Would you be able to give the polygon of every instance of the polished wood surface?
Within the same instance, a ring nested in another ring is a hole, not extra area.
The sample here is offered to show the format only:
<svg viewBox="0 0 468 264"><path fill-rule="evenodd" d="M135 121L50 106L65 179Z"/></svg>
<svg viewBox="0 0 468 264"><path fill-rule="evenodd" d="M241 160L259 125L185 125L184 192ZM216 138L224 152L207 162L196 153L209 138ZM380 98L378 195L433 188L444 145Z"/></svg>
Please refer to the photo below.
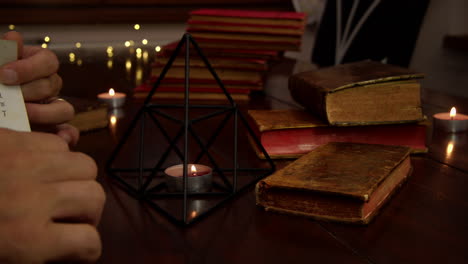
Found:
<svg viewBox="0 0 468 264"><path fill-rule="evenodd" d="M175 225L143 203L126 194L104 170L104 166L118 139L141 102L129 100L125 108L126 116L119 121L116 135L112 129L104 129L82 135L81 140L76 149L92 156L99 165L99 180L107 192L107 201L99 228L103 243L103 254L98 263L311 263L465 263L468 258L468 204L467 200L468 176L467 133L449 135L430 130L428 134L429 153L411 157L414 170L408 181L383 209L370 225L362 226L316 221L306 218L267 212L256 206L253 188L248 189L200 221L188 227ZM126 72L123 59L116 55L112 69L107 69L105 57L91 56L80 66L66 62L66 55L58 55L64 61L60 73L64 80L63 94L93 98L98 93L106 90L111 86L128 93L136 83L140 82ZM288 99L285 81L293 65L292 61L283 61L273 69L267 81L267 92L274 95L256 96L251 102L239 105L243 111L250 108L290 108L296 106ZM468 113L468 99L452 97L430 91L423 90L424 111L430 119L433 113L446 111L453 105L459 106L459 112ZM288 162L277 162L278 168ZM449 143L454 147L448 149Z"/></svg>

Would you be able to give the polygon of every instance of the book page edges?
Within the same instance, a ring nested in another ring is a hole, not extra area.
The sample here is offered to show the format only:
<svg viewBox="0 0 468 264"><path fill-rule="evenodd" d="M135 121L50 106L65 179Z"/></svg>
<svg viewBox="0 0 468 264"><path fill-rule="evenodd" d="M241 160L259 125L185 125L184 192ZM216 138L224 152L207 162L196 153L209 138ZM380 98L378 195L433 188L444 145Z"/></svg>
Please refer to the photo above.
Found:
<svg viewBox="0 0 468 264"><path fill-rule="evenodd" d="M346 89L363 86L366 85L377 84L389 82L389 83L397 81L403 81L420 79L424 78L425 75L421 73L415 73L411 74L403 75L392 76L363 81L356 82L347 84L327 91L328 93L332 93L340 91Z"/></svg>
<svg viewBox="0 0 468 264"><path fill-rule="evenodd" d="M426 121L426 117L424 117L420 119L409 120L405 120L385 121L379 121L371 122L367 121L363 122L330 122L331 127L332 126L360 126L375 125L379 125L398 124L419 123Z"/></svg>
<svg viewBox="0 0 468 264"><path fill-rule="evenodd" d="M365 203L362 209L363 219L371 218L390 198L399 188L406 180L410 176L412 168L409 156L397 167L390 174L374 193L374 194L369 201Z"/></svg>
<svg viewBox="0 0 468 264"><path fill-rule="evenodd" d="M249 110L248 114L253 121L255 126L260 132L264 132L274 130L299 129L303 128L324 127L329 125L314 116L308 114L307 115L305 111L301 110L285 109L287 110ZM282 116L282 118L278 118L278 116Z"/></svg>

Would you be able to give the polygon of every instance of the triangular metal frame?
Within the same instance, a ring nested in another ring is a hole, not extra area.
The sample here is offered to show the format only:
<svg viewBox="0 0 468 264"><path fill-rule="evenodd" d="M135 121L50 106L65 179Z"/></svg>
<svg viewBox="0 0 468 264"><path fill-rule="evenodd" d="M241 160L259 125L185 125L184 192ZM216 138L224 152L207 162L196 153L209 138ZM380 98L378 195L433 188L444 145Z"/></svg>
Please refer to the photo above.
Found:
<svg viewBox="0 0 468 264"><path fill-rule="evenodd" d="M106 165L107 174L117 180L124 189L132 196L146 202L157 211L168 217L172 222L183 225L188 225L200 219L231 198L253 185L259 180L275 171L275 165L245 118L239 110L237 105L225 88L222 82L196 42L189 33L185 33L152 88L141 107L135 116L111 155ZM229 103L228 105L191 105L189 99L190 45L191 43L225 95ZM188 183L188 175L187 177L189 134L195 139L201 150L195 159L195 163L204 156L208 157L213 165L213 172L218 174L222 182L217 187L223 191L200 193L189 193L187 189ZM181 51L185 43L185 100L183 105L164 104L152 103L152 98L176 58ZM269 168L242 168L238 167L237 152L238 122L242 123L259 150L265 157ZM180 193L157 192L165 187L164 183L149 187L158 173L162 173L165 168L161 168L171 151L174 151L183 162L183 185L184 191ZM170 145L153 168L144 168L143 164L144 156L143 150L145 133L145 117L149 117L160 131ZM230 118L234 118L234 156L232 168L220 168L215 159L208 150ZM138 168L116 168L114 163L137 126L140 121L138 160L139 164ZM222 200L202 213L188 219L188 198L193 195L202 196L219 195L223 196ZM223 114L227 115L215 130L205 144L192 128L193 124ZM178 218L168 211L158 205L153 199L162 199L176 196L183 196L183 206L182 219ZM157 115L180 124L181 128L173 139L156 117ZM193 119L189 119L189 108L200 108L213 109L215 112ZM256 174L253 180L239 188L237 182L238 172L247 172ZM184 109L184 120L179 119L158 109ZM120 173L137 173L137 188L133 186ZM184 148L182 152L175 144L184 136ZM233 178L232 183L224 174L232 172ZM145 180L144 173L149 173Z"/></svg>

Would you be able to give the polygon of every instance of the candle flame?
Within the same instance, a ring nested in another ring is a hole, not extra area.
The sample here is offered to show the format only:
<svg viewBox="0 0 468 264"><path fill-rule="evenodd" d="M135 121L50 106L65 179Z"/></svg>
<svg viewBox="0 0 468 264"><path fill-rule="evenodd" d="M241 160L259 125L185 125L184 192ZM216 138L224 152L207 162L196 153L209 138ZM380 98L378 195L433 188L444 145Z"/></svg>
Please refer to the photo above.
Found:
<svg viewBox="0 0 468 264"><path fill-rule="evenodd" d="M115 94L115 92L113 88L110 88L109 90L109 94L110 96L114 96Z"/></svg>
<svg viewBox="0 0 468 264"><path fill-rule="evenodd" d="M452 107L450 111L450 117L451 119L455 118L456 114L456 108L454 107Z"/></svg>
<svg viewBox="0 0 468 264"><path fill-rule="evenodd" d="M446 156L449 158L451 155L453 151L454 147L454 143L453 141L449 141L446 148Z"/></svg>
<svg viewBox="0 0 468 264"><path fill-rule="evenodd" d="M191 168L191 173L192 175L196 175L197 171L195 165L192 165Z"/></svg>
<svg viewBox="0 0 468 264"><path fill-rule="evenodd" d="M197 212L196 211L192 211L191 213L191 217L194 218L197 216Z"/></svg>
<svg viewBox="0 0 468 264"><path fill-rule="evenodd" d="M112 115L110 118L110 122L113 126L114 125L117 123L117 119L115 115Z"/></svg>

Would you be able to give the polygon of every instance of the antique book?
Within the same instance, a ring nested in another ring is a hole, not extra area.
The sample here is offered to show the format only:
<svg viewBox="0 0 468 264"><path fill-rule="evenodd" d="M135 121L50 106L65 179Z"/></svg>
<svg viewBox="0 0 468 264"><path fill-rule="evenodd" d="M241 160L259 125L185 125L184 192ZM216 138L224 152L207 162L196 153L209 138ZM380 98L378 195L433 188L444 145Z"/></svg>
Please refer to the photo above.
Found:
<svg viewBox="0 0 468 264"><path fill-rule="evenodd" d="M298 110L288 109L286 110L249 110L248 115L252 128L255 132L269 156L274 159L293 158L297 158L307 153L321 145L331 142L347 142L376 144L406 146L411 148L412 153L420 153L427 152L426 141L426 134L427 126L426 122L403 124L377 125L361 126L331 126L325 123L313 115L303 110ZM255 151L260 158L265 158L264 154L260 151L254 142L250 139Z"/></svg>
<svg viewBox="0 0 468 264"><path fill-rule="evenodd" d="M228 100L224 93L214 92L192 92L188 95L190 100ZM156 91L151 98L156 99L173 99L180 100L185 98L185 92L164 92ZM243 93L238 93L234 94L230 94L231 98L237 101L246 101L250 99L249 94ZM140 99L144 99L148 96L148 92L137 92L133 94L134 98Z"/></svg>
<svg viewBox="0 0 468 264"><path fill-rule="evenodd" d="M108 106L101 102L94 100L84 98L72 97L64 96L66 97L62 97L71 104L72 104L75 110L75 114L74 118L70 121L68 123L78 128L80 132L85 132L107 127L109 122L108 115Z"/></svg>
<svg viewBox="0 0 468 264"><path fill-rule="evenodd" d="M265 26L265 25L242 22L241 23L223 22L205 21L201 21L193 19L189 19L188 23L187 32L200 32L204 31L217 32L236 32L260 34L285 35L301 36L304 32L304 26L302 25L297 26L281 25L271 25Z"/></svg>
<svg viewBox="0 0 468 264"><path fill-rule="evenodd" d="M400 123L419 121L423 119L420 96L420 86L418 79L423 77L423 74L404 68L372 61L359 61L361 62L350 63L292 75L289 79L289 90L294 100L332 125L356 125Z"/></svg>
<svg viewBox="0 0 468 264"><path fill-rule="evenodd" d="M258 83L263 81L263 72L245 70L215 69L216 72L219 78L223 81L243 81L251 83ZM210 79L214 80L212 73L205 67L190 67L190 79L201 79L203 80ZM165 77L170 78L178 78L180 79L185 77L185 67L181 67L172 65L172 66L166 73ZM164 66L153 66L151 74L153 76L159 76Z"/></svg>
<svg viewBox="0 0 468 264"><path fill-rule="evenodd" d="M203 9L191 11L187 30L199 44L203 48L259 49L275 51L296 50L300 49L305 23L305 13L289 12L245 10L219 9Z"/></svg>
<svg viewBox="0 0 468 264"><path fill-rule="evenodd" d="M410 149L406 147L371 144L345 143L332 142L317 148L257 183L256 188L256 203L267 210L310 217L322 220L327 220L350 223L367 224L373 219L382 207L406 180L410 173L412 168L409 155Z"/></svg>
<svg viewBox="0 0 468 264"><path fill-rule="evenodd" d="M214 49L212 48L221 49L249 49L258 50L262 49L270 51L275 51L279 52L288 50L295 51L299 50L301 45L300 39L285 38L281 39L279 38L275 39L266 37L266 35L245 37L239 34L230 34L192 33L194 38L202 49Z"/></svg>
<svg viewBox="0 0 468 264"><path fill-rule="evenodd" d="M190 19L198 21L227 23L244 24L250 24L268 26L282 26L305 27L305 22L306 14L301 12L271 11L247 10L221 9L199 9L190 12Z"/></svg>
<svg viewBox="0 0 468 264"><path fill-rule="evenodd" d="M233 93L238 92L242 93L244 91L258 90L262 90L263 86L260 84L253 85L255 84L224 84L224 86L228 91L232 91ZM206 83L190 83L190 88L197 92L201 92L210 90L212 92L221 92L218 83ZM163 87L169 91L169 89L176 89L180 90L185 88L185 83L169 83L163 81L160 87ZM152 82L151 84L146 84L152 87ZM135 88L136 89L139 87Z"/></svg>
<svg viewBox="0 0 468 264"><path fill-rule="evenodd" d="M196 92L223 93L223 90L216 84L198 84L190 84L189 89L190 92ZM163 81L157 89L157 92L185 92L185 84L179 83L175 83L177 84L172 83L168 84ZM249 94L251 90L249 86L243 87L239 85L237 86L225 85L226 90L231 94L236 93L245 94ZM136 93L143 92L149 92L153 87L153 83L144 83L134 88L136 89L132 90Z"/></svg>
<svg viewBox="0 0 468 264"><path fill-rule="evenodd" d="M203 48L203 53L207 56L210 61L213 57L236 58L250 58L255 59L268 60L273 58L277 58L279 55L277 51L273 51L262 49L241 49L237 47L232 48ZM161 56L169 57L173 52L177 46L178 42L172 42L163 46L161 52ZM185 54L185 49L181 49L180 54L181 56ZM190 48L190 53L197 53L191 46Z"/></svg>
<svg viewBox="0 0 468 264"><path fill-rule="evenodd" d="M234 33L205 32L191 32L192 36L197 40L205 40L215 42L232 42L237 43L241 42L248 43L260 43L264 45L289 44L297 45L301 43L301 38L293 36L273 35L250 34Z"/></svg>
<svg viewBox="0 0 468 264"><path fill-rule="evenodd" d="M225 87L231 86L231 88L235 88L235 86L263 86L263 80L259 80L255 81L251 80L222 80ZM180 77L174 78L165 76L161 83L165 85L176 85L185 84L185 77ZM211 78L205 78L207 79L199 78L190 78L190 84L203 85L207 84L211 84L218 85L215 79L211 75ZM159 77L159 76L152 75L147 82L154 83Z"/></svg>
<svg viewBox="0 0 468 264"><path fill-rule="evenodd" d="M209 58L210 65L215 69L230 69L247 70L262 71L266 71L268 68L267 60L263 59L257 59L237 57L232 58L226 57L213 57L213 56ZM190 61L190 67L206 67L205 62L201 58L197 57L191 56ZM153 65L154 66L162 66L166 65L169 59L169 56L161 56L157 57ZM185 56L179 56L173 61L172 66L179 66L177 67L185 66Z"/></svg>

